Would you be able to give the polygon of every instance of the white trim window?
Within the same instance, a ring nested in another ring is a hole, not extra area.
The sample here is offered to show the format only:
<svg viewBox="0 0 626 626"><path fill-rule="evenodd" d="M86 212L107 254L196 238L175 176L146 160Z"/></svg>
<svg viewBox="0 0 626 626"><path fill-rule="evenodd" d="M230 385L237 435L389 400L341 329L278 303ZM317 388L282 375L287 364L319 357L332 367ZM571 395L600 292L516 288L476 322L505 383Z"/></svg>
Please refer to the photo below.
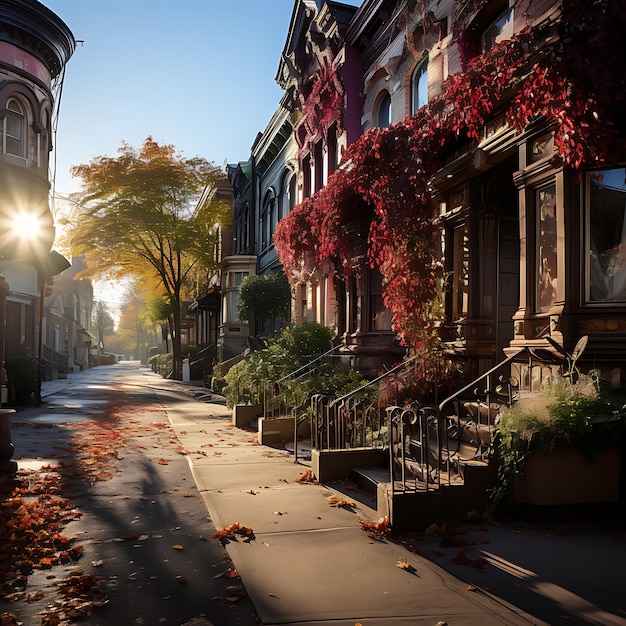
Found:
<svg viewBox="0 0 626 626"><path fill-rule="evenodd" d="M11 155L22 159L26 159L26 123L27 121L25 107L15 98L8 98L7 105L4 117L1 122L2 138L2 153Z"/></svg>
<svg viewBox="0 0 626 626"><path fill-rule="evenodd" d="M380 101L378 105L377 114L378 128L388 128L391 123L391 98L388 92L385 92Z"/></svg>
<svg viewBox="0 0 626 626"><path fill-rule="evenodd" d="M416 67L411 78L411 114L414 114L420 108L428 103L428 57L423 62Z"/></svg>

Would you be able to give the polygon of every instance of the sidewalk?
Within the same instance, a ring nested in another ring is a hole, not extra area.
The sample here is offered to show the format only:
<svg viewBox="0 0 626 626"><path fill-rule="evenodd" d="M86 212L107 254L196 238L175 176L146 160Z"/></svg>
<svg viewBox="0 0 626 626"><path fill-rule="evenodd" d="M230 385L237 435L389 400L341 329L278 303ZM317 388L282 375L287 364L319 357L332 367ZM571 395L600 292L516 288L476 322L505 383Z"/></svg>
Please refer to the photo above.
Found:
<svg viewBox="0 0 626 626"><path fill-rule="evenodd" d="M483 591L469 590L467 585L427 560L393 542L373 540L360 528L359 519L376 521L376 512L354 499L354 507L332 507L327 498L336 492L326 486L296 482L309 467L293 463L293 457L285 451L258 445L256 434L231 427L231 410L219 402L173 404L167 407L168 417L185 449L197 486L218 529L236 523L253 528L255 540L230 542L226 547L263 624L338 624L372 626L383 624L457 624L461 625L530 624L543 623ZM157 386L181 389L175 381L165 381ZM167 406L169 394L163 390L160 395ZM400 561L408 562L408 570L397 566Z"/></svg>
<svg viewBox="0 0 626 626"><path fill-rule="evenodd" d="M626 554L626 536L623 527L603 529L577 527L568 533L526 525L463 525L468 561L483 559L485 568L478 569L456 559L461 543L442 545L441 538L419 534L399 540L374 540L360 528L359 519L376 520L376 512L359 502L359 493L322 485L299 483L298 479L308 468L283 450L258 445L256 433L234 428L223 399L198 385L165 380L145 369L139 370L166 408L167 416L184 450L198 490L218 530L236 522L255 531L253 541L231 541L225 546L263 624L379 626L385 624L440 624L476 626L531 624L573 625L592 624L613 625L626 624L626 614L621 571ZM48 395L89 379L90 371L70 375L66 381L44 382L41 395ZM327 498L338 493L355 506L332 507ZM544 615L545 622L531 615Z"/></svg>

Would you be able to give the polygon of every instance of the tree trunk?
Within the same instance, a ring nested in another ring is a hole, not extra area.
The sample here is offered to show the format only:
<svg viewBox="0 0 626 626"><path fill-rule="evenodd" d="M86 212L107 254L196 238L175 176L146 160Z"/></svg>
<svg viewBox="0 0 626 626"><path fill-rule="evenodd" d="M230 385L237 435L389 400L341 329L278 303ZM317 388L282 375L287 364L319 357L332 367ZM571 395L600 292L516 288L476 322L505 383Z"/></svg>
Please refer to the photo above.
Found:
<svg viewBox="0 0 626 626"><path fill-rule="evenodd" d="M173 299L172 306L172 326L171 330L172 340L173 366L173 378L176 380L182 380L182 365L181 342L181 310L179 298L177 294Z"/></svg>

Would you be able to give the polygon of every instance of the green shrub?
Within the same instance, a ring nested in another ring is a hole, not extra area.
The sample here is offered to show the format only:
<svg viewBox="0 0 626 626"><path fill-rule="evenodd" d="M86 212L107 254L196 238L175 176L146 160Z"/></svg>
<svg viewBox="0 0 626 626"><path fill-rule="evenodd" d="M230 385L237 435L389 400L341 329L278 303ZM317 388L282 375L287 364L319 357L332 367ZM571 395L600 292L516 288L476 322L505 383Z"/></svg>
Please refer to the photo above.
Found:
<svg viewBox="0 0 626 626"><path fill-rule="evenodd" d="M553 451L564 448L577 448L591 457L608 444L614 443L626 435L626 406L624 398L601 392L598 372L587 375L578 374L576 382L572 382L572 377L557 377L546 384L540 393L523 397L519 402L504 410L498 421L495 442L495 449L499 459L499 487L492 493L492 507L497 506L507 494L508 489L514 476L522 470L529 454L534 450Z"/></svg>
<svg viewBox="0 0 626 626"><path fill-rule="evenodd" d="M228 406L243 402L263 403L265 393L273 394L275 404L281 404L287 407L301 406L315 393L336 393L340 390L346 392L362 385L363 379L358 373L344 370L329 363L321 362L310 372L303 371L298 377L288 379L276 387L270 389L269 386L299 369L330 349L331 345L332 329L315 323L290 327L282 330L276 338L268 340L266 348L254 353L231 368L225 376L226 385L223 390Z"/></svg>

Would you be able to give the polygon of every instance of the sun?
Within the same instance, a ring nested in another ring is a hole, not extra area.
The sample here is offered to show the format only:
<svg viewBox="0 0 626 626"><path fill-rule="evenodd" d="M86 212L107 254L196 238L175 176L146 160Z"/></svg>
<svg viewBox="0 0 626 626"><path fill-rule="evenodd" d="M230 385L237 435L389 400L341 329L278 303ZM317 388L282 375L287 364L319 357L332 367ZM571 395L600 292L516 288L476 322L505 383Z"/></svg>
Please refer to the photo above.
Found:
<svg viewBox="0 0 626 626"><path fill-rule="evenodd" d="M31 241L37 239L41 233L41 221L38 216L24 212L20 212L13 217L12 230L15 236L23 240L29 240Z"/></svg>

